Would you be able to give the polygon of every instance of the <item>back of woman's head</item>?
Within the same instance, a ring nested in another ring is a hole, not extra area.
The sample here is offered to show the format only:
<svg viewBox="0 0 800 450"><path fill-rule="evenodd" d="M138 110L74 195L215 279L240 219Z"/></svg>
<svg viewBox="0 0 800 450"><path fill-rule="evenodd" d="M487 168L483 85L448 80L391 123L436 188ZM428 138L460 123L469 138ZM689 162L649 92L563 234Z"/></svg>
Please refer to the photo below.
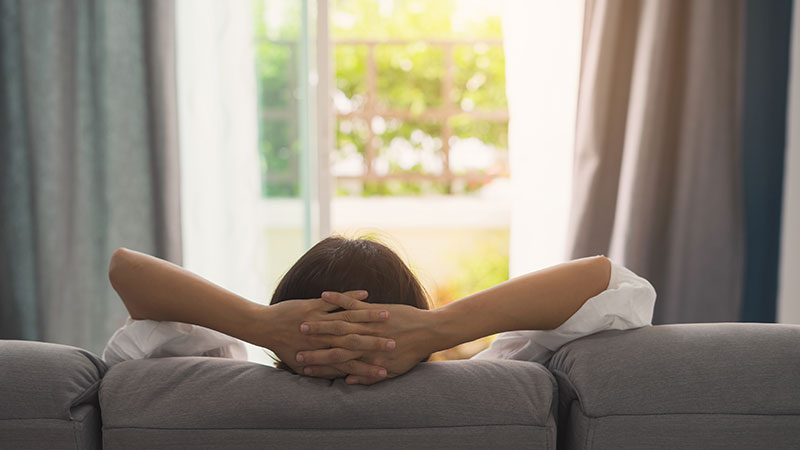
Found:
<svg viewBox="0 0 800 450"><path fill-rule="evenodd" d="M406 304L422 309L429 309L428 299L424 289L411 271L395 252L381 243L366 239L351 239L335 236L322 240L305 253L289 270L278 284L270 303L273 304L292 299L319 298L324 291L333 291L344 292L352 290L367 290L369 295L366 301L371 303L398 304Z"/></svg>

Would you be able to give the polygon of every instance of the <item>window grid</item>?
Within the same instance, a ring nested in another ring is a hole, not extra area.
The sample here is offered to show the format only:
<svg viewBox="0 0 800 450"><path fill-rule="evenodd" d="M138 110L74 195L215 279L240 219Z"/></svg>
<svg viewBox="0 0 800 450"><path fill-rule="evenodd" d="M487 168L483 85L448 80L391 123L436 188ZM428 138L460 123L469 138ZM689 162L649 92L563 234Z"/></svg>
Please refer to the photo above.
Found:
<svg viewBox="0 0 800 450"><path fill-rule="evenodd" d="M333 46L367 46L366 74L367 86L367 97L363 109L347 113L336 113L337 125L340 119L360 119L367 123L367 136L364 151L364 171L362 175L344 176L335 176L335 180L352 180L377 182L391 180L414 181L427 180L443 182L450 192L452 181L462 180L468 183L485 181L503 175L474 172L454 175L450 168L450 141L453 131L450 119L457 116L464 116L480 120L506 124L509 119L508 108L462 110L450 94L453 90L456 67L453 58L454 48L458 46L473 46L480 44L496 47L502 45L502 40L498 39L405 40L401 39L381 40L347 39L334 41ZM444 76L441 81L440 92L444 103L442 107L428 108L418 115L402 109L387 109L378 107L377 83L378 75L375 54L376 47L384 45L406 45L422 43L430 46L443 48L444 54ZM399 119L404 121L417 120L440 123L442 127L441 135L443 160L442 174L420 173L391 173L380 175L374 172L373 162L377 156L376 140L371 124L374 117ZM259 115L261 121L285 121L289 123L292 140L297 138L296 119L297 109L296 102L290 101L283 107L273 107L261 104ZM288 40L262 40L258 45L278 45L286 47L290 50L288 77L290 93L295 96L297 74L296 61L296 42ZM268 172L269 179L279 182L289 182L297 177L297 155L292 151L289 166L293 169L287 172Z"/></svg>
<svg viewBox="0 0 800 450"><path fill-rule="evenodd" d="M456 174L451 173L449 161L450 141L453 130L449 119L456 116L465 116L476 119L503 123L508 122L508 108L489 110L477 110L463 111L453 100L450 94L454 87L455 65L453 59L454 47L481 44L492 46L502 46L502 40L494 39L460 40L405 40L401 39L381 40L350 39L335 41L335 46L367 46L367 96L364 109L344 114L336 113L337 121L343 119L363 119L367 124L367 137L364 152L364 174L355 176L336 176L338 180L380 181L391 180L400 180L407 181L428 180L443 181L449 189L453 180L463 180L468 182L481 181L496 177L496 175L478 173ZM429 108L417 115L413 114L406 110L377 108L377 80L378 74L375 58L375 47L382 45L405 45L420 43L436 47L441 47L444 51L444 74L440 86L440 94L444 102L443 108ZM375 173L373 165L376 155L375 136L371 125L373 117L394 118L406 121L413 120L421 120L429 122L438 122L442 124L441 136L443 157L443 172L439 174L409 173L392 173L381 175Z"/></svg>

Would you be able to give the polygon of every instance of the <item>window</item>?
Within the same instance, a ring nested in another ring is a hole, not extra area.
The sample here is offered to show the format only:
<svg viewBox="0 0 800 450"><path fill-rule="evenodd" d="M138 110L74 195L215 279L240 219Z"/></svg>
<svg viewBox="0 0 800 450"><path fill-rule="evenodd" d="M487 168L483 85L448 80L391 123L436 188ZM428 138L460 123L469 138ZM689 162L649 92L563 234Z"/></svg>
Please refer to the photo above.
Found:
<svg viewBox="0 0 800 450"><path fill-rule="evenodd" d="M335 38L336 86L334 101L337 123L337 137L332 168L338 195L403 195L454 194L474 192L498 177L508 177L507 152L508 113L506 108L502 43L498 38L399 38L381 36L369 38ZM357 19L353 13L346 16L347 28L356 30L369 18L362 9ZM334 33L346 36L351 34L334 26ZM390 19L404 21L401 14Z"/></svg>
<svg viewBox="0 0 800 450"><path fill-rule="evenodd" d="M495 2L468 0L338 0L332 1L258 0L253 4L259 111L259 149L262 178L262 218L268 257L268 277L275 281L313 240L313 225L327 218L331 231L351 236L375 234L401 253L420 277L438 306L508 279L509 202L508 115L505 94L505 67L499 9ZM333 66L328 92L319 92L321 74L314 69L321 56ZM488 345L486 339L452 350L448 357L468 357ZM327 136L316 117L330 107L331 134ZM330 201L314 194L328 189ZM302 139L311 137L319 144L315 147Z"/></svg>

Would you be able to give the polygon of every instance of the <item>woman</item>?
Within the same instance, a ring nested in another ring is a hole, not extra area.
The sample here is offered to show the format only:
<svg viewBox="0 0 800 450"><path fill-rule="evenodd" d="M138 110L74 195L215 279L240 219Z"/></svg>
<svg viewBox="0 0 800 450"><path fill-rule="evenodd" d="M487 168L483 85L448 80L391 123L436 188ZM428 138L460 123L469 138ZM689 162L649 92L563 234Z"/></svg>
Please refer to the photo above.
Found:
<svg viewBox="0 0 800 450"><path fill-rule="evenodd" d="M225 336L200 328L180 331L179 327L198 325L272 350L292 371L327 378L345 376L348 383L370 384L405 373L432 353L491 334L501 333L490 348L476 357L525 359L544 362L559 346L578 337L601 330L641 327L650 323L656 293L647 281L602 256L580 259L518 277L445 306L429 311L425 292L406 265L389 248L370 240L330 237L315 245L290 269L279 284L269 306L255 304L166 261L121 248L113 254L108 277L134 319L114 335L103 355L106 361L178 354L213 354L201 350L205 344L222 342ZM241 350L219 351L220 356L244 357ZM136 322L142 319L181 323ZM135 352L119 351L128 344ZM171 351L162 351L176 342ZM154 331L162 328L163 337Z"/></svg>

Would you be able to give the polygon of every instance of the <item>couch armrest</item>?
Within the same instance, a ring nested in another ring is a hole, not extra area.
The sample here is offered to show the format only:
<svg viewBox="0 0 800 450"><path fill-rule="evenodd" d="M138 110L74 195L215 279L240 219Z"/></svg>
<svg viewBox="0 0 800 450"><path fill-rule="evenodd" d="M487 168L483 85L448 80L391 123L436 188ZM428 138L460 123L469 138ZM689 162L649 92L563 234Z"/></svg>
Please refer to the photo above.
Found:
<svg viewBox="0 0 800 450"><path fill-rule="evenodd" d="M800 326L767 324L686 324L648 327L629 331L608 331L577 340L563 347L551 359L549 366L559 385L559 448L567 450L617 450L622 449L747 450L761 448L796 450L800 440Z"/></svg>
<svg viewBox="0 0 800 450"><path fill-rule="evenodd" d="M16 449L33 448L68 449L99 449L101 444L97 392L107 366L98 358L86 350L62 345L38 342L2 340L0 346L0 441Z"/></svg>

